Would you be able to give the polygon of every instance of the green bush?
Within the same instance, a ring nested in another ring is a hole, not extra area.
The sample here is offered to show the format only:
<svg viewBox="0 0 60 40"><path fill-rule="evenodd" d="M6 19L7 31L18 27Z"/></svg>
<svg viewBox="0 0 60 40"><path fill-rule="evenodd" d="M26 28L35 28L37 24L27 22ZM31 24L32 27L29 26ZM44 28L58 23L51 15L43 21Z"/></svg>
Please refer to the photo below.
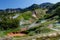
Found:
<svg viewBox="0 0 60 40"><path fill-rule="evenodd" d="M4 20L0 21L0 29L3 30L11 29L16 28L19 26L19 21L16 19L5 19L7 18L3 19Z"/></svg>

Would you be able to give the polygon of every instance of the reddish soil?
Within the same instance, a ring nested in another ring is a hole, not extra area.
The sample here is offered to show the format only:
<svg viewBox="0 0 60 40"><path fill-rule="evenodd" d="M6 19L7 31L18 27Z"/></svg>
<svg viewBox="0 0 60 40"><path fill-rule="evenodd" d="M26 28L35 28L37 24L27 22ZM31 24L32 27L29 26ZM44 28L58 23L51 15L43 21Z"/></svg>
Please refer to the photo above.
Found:
<svg viewBox="0 0 60 40"><path fill-rule="evenodd" d="M22 28L21 31L26 31L28 29L26 28Z"/></svg>
<svg viewBox="0 0 60 40"><path fill-rule="evenodd" d="M10 33L6 36L12 37L17 36L25 36L27 34L20 33L12 34L14 33Z"/></svg>
<svg viewBox="0 0 60 40"><path fill-rule="evenodd" d="M27 29L28 28L23 28L22 27L21 32L12 32L7 34L7 36L11 37L18 36L25 36L26 34L25 33L21 33L22 31L26 31Z"/></svg>

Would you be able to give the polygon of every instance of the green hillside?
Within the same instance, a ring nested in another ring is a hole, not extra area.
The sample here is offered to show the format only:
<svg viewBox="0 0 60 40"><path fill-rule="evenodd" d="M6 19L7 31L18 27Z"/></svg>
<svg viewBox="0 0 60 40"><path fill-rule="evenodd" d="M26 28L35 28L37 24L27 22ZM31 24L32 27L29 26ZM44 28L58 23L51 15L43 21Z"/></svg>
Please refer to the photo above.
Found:
<svg viewBox="0 0 60 40"><path fill-rule="evenodd" d="M12 10L12 9L6 9L7 11L4 12L3 10L2 12L0 11L0 37L6 37L6 36L8 37L11 36L13 39L15 38L21 38L21 40L24 39L25 40L25 39L29 39L30 40L31 37L31 40L35 38L35 39L37 39L37 40L46 40L47 37L47 40L55 40L55 36L57 38L57 40L59 39L60 36L59 32L60 33L60 29L59 29L60 28L60 2L59 2L53 5L53 4L47 5L47 4L44 4L44 5L46 5L46 6L43 6L43 4L42 5L43 7L41 8L39 7L40 6L35 4L27 8L24 9L21 9L19 11L17 11L16 12L14 10L9 12L9 10ZM19 34L18 36L14 36L14 34ZM24 36L19 36L20 34L24 34ZM53 35L54 32L57 33ZM48 6L48 8L44 8ZM29 38L25 38L25 37L29 37ZM37 36L35 37L36 34ZM38 36L39 34L40 36ZM13 34L13 35L10 34ZM8 36L8 35L10 35ZM42 36L40 37L40 36ZM52 6L51 5L52 5ZM15 9L16 10L16 9ZM46 34L46 35L45 34ZM13 37L12 36L13 36ZM37 36L38 36L38 37ZM39 38L38 37L39 37Z"/></svg>

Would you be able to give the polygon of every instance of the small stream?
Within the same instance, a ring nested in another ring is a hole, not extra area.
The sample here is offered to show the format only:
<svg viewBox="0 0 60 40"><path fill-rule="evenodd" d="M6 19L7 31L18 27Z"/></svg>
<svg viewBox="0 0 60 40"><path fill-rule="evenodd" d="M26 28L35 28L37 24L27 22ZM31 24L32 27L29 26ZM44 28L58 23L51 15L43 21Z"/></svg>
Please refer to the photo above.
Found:
<svg viewBox="0 0 60 40"><path fill-rule="evenodd" d="M18 17L19 15L20 14L16 14L14 17L13 15L13 19Z"/></svg>
<svg viewBox="0 0 60 40"><path fill-rule="evenodd" d="M22 19L20 22L20 26L23 27L27 27L29 29L33 27L35 27L41 24L42 23L46 22L46 20L41 20L40 22L36 23L38 21L33 22L33 23L28 25L24 25L24 21Z"/></svg>

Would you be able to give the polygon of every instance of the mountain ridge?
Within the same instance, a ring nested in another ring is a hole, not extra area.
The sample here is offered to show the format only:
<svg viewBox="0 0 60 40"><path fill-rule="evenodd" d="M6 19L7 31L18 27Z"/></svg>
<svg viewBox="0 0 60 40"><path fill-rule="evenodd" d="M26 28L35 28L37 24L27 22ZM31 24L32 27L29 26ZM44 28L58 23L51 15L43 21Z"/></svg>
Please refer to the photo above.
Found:
<svg viewBox="0 0 60 40"><path fill-rule="evenodd" d="M2 12L7 12L7 10L9 14L10 13L20 12L23 11L21 12L29 11L40 8L47 8L47 9L53 5L52 3L46 2L47 3L43 3L39 5L38 4L34 4L28 7L23 9L21 8L14 8L16 9L12 8L8 8L4 10L2 10L4 9L0 10L0 14Z"/></svg>

